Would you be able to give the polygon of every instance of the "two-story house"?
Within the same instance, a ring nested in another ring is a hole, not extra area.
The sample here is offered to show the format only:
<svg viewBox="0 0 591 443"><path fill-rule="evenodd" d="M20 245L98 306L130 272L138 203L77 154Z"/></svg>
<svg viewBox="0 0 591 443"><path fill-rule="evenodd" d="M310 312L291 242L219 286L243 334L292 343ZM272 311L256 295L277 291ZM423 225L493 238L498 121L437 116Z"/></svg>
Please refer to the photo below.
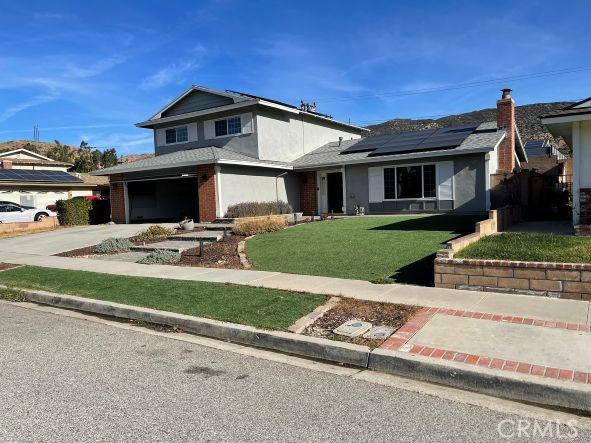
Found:
<svg viewBox="0 0 591 443"><path fill-rule="evenodd" d="M514 104L507 89L498 104L498 121L455 128L443 128L370 138L367 129L338 121L304 106L298 107L254 95L230 91L222 92L194 85L150 118L136 126L154 130L155 157L98 171L94 174L110 176L113 221L122 222L176 220L186 216L202 221L223 217L228 206L240 202L285 200L296 210L307 214L334 213L354 213L356 206L363 206L369 214L408 212L483 212L490 208L490 194L496 173L509 173L526 158L515 124Z"/></svg>

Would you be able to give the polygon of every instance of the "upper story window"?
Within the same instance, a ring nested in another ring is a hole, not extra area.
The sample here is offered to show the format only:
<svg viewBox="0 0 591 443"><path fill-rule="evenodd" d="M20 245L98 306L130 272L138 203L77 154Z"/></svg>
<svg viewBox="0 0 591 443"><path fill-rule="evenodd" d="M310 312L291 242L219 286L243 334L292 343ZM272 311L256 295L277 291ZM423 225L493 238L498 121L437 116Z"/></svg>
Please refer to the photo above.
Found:
<svg viewBox="0 0 591 443"><path fill-rule="evenodd" d="M171 128L166 130L166 144L179 143L188 141L188 130L186 126L181 126L183 127Z"/></svg>
<svg viewBox="0 0 591 443"><path fill-rule="evenodd" d="M402 166L396 167L384 168L384 199L405 199L436 198L436 169L434 164L428 164L426 165Z"/></svg>
<svg viewBox="0 0 591 443"><path fill-rule="evenodd" d="M228 118L215 121L215 136L220 137L229 135L240 134L242 131L242 124L240 116L237 116Z"/></svg>

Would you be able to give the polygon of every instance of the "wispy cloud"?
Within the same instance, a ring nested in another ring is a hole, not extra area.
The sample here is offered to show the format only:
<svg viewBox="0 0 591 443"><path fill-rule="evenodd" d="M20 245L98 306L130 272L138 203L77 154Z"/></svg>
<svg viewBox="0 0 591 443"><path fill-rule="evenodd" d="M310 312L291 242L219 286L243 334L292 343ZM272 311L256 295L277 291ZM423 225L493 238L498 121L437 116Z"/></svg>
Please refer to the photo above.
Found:
<svg viewBox="0 0 591 443"><path fill-rule="evenodd" d="M16 104L5 109L0 115L0 122L4 122L18 113L30 108L35 107L53 100L57 97L54 95L42 95L33 98L29 100Z"/></svg>
<svg viewBox="0 0 591 443"><path fill-rule="evenodd" d="M137 133L110 133L106 134L102 133L91 133L81 134L79 138L82 140L86 140L90 145L100 148L108 148L115 147L120 155L136 152L149 152L153 150L153 135L142 131Z"/></svg>
<svg viewBox="0 0 591 443"><path fill-rule="evenodd" d="M67 65L63 74L63 77L70 78L76 78L80 79L93 77L101 74L126 61L126 57L116 54L99 60L96 62L88 66L81 66L71 63Z"/></svg>
<svg viewBox="0 0 591 443"><path fill-rule="evenodd" d="M33 13L33 18L39 20L61 20L67 18L72 16L69 14L55 12L45 11L41 11Z"/></svg>
<svg viewBox="0 0 591 443"><path fill-rule="evenodd" d="M141 82L140 87L145 90L150 90L160 88L174 83L178 83L183 81L188 73L196 70L201 66L196 60L202 60L207 53L207 49L202 44L198 44L192 47L185 55L186 62L171 64L148 76Z"/></svg>

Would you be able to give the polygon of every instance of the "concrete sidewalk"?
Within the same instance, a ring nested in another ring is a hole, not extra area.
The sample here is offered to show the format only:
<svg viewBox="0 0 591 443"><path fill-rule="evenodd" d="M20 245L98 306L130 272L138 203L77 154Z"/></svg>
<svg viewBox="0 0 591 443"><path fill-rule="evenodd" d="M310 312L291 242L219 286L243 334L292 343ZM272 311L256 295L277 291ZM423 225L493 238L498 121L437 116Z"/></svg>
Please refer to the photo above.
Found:
<svg viewBox="0 0 591 443"><path fill-rule="evenodd" d="M382 344L381 349L420 359L426 363L446 366L450 365L478 372L505 374L511 373L546 380L555 380L587 386L591 384L591 328L588 324L540 320L531 318L432 308L424 308Z"/></svg>
<svg viewBox="0 0 591 443"><path fill-rule="evenodd" d="M79 258L72 258L12 252L1 250L0 261L12 263L63 269L87 271L117 275L238 284L268 288L324 294L334 296L342 296L373 301L425 306L440 308L518 316L536 319L552 320L584 324L589 324L589 302L495 293L467 291L394 284L373 284L366 281L262 271L158 265L143 265L135 263L117 262Z"/></svg>

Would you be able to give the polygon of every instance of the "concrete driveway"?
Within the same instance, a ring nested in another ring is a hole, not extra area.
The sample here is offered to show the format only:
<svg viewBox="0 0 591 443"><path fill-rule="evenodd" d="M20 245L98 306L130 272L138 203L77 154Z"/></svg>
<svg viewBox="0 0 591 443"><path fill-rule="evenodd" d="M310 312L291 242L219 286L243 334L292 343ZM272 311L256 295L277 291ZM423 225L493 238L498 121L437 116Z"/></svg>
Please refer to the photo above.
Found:
<svg viewBox="0 0 591 443"><path fill-rule="evenodd" d="M0 251L26 254L45 255L52 255L84 247L95 245L105 239L112 237L129 237L136 234L150 226L150 224L134 224L132 225L101 225L70 227L64 227L57 230L26 235L0 240ZM163 224L167 225L173 226L173 224Z"/></svg>

